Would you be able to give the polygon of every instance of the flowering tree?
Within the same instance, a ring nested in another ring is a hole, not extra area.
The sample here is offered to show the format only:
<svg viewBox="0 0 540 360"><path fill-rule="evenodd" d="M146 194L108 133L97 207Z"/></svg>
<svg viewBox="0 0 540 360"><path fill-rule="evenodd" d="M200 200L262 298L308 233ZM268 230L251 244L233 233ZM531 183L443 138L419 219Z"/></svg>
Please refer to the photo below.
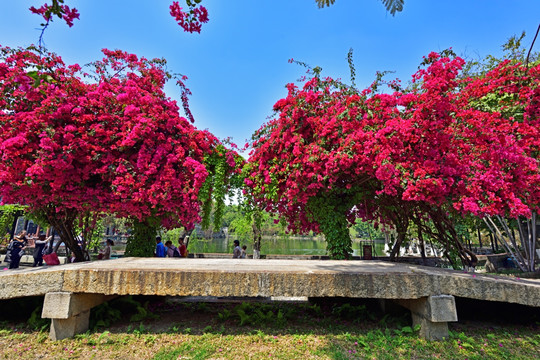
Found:
<svg viewBox="0 0 540 360"><path fill-rule="evenodd" d="M325 233L330 253L336 258L346 258L351 250L347 228L355 217L381 217L394 223L403 239L409 222L415 216L421 220L428 218L436 223L438 236L452 246L464 263L474 263L474 257L462 247L447 217L450 211L481 216L492 214L526 215L538 207L538 65L525 72L522 66L503 63L482 78L461 80L458 76L464 64L463 59L443 57L432 52L426 60L427 67L413 75L416 86L403 91L396 83L390 84L394 91L388 94L374 93L374 86L360 92L331 80L316 76L299 89L292 84L288 85L289 95L275 104L277 116L256 133L251 160L251 172L245 181L253 190L262 206L287 218L293 229L302 231L317 230ZM521 118L508 117L503 113L480 106L484 98L493 96L500 97L508 96L524 110Z"/></svg>
<svg viewBox="0 0 540 360"><path fill-rule="evenodd" d="M162 88L170 76L164 69L165 61L160 59L148 60L125 52L104 50L105 58L93 64L94 74L88 81L83 80L88 76L78 65L65 66L60 57L53 54L42 54L36 49L18 49L0 48L0 65L0 142L0 194L4 203L28 204L32 212L42 214L59 233L62 239L81 261L83 255L75 240L74 221L89 212L106 212L143 221L152 218L166 226L181 224L189 228L200 219L199 214L200 205L199 192L209 176L204 159L216 150L229 161L220 182L234 171L235 159L209 131L199 131L186 119L179 116L177 103L165 95ZM206 197L212 191L214 182L207 186Z"/></svg>
<svg viewBox="0 0 540 360"><path fill-rule="evenodd" d="M477 91L473 107L498 113L506 120L507 124L512 126L519 135L513 145L519 147L523 153L528 155L533 168L538 159L538 133L536 128L538 124L538 67L540 63L540 54L532 52L535 41L540 31L539 26L529 52L520 45L525 36L524 31L520 37L513 36L503 46L505 53L505 58L501 59L489 56L483 61L475 63L468 72L469 76L475 79ZM537 230L538 210L538 186L531 188L525 187L529 197L526 203L532 211L517 213L490 213L483 217L485 223L517 265L523 271L536 271L536 254L538 234ZM493 76L499 77L502 70L505 74L506 82L494 81ZM533 177L528 180L538 182L538 178ZM531 167L521 164L524 170ZM515 235L514 228L518 229L518 236Z"/></svg>
<svg viewBox="0 0 540 360"><path fill-rule="evenodd" d="M185 10L180 6L178 1L174 1L170 6L170 14L186 32L196 32L200 33L202 24L208 22L208 11L204 6L200 5L201 0L186 0L187 9ZM73 26L75 19L79 19L80 15L77 9L64 4L64 0L52 0L37 8L33 6L29 9L31 12L42 16L46 23L41 23L43 32L48 27L54 16L64 20L69 27Z"/></svg>

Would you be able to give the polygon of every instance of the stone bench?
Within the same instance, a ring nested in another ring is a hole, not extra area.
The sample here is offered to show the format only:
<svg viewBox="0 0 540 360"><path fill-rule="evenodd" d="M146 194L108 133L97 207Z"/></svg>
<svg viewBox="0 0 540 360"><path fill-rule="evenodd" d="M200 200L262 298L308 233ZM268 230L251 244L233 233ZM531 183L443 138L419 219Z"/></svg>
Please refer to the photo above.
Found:
<svg viewBox="0 0 540 360"><path fill-rule="evenodd" d="M291 298L364 298L395 302L411 311L414 325L420 324L420 335L431 340L441 339L448 336L448 322L458 321L454 296L475 299L516 303L540 308L540 280L493 277L451 270L377 261L287 260L209 259L139 258L123 258L116 260L100 261L52 267L34 268L0 272L0 299L40 295L45 296L42 317L51 319L51 339L58 340L87 330L89 312L91 308L116 296L131 295L148 295L194 297Z"/></svg>

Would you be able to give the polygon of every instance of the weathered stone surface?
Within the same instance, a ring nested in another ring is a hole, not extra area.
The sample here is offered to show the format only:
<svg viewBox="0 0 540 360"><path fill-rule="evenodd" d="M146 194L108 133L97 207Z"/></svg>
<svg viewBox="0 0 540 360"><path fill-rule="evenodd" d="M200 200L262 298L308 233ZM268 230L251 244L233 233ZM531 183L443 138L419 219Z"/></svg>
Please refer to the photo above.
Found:
<svg viewBox="0 0 540 360"><path fill-rule="evenodd" d="M399 304L409 309L414 314L422 317L432 322L452 322L458 320L456 306L454 297L449 295L435 295L417 299L398 300Z"/></svg>
<svg viewBox="0 0 540 360"><path fill-rule="evenodd" d="M63 284L64 271L51 268L47 269L41 268L35 268L27 269L19 268L21 269L4 271L0 272L0 299L5 299L30 296L35 296L44 295L49 292L54 291L60 291Z"/></svg>
<svg viewBox="0 0 540 360"><path fill-rule="evenodd" d="M86 311L74 316L67 319L52 319L51 324L49 338L54 341L61 340L66 338L70 338L77 334L83 333L87 331L89 326L89 319L90 311Z"/></svg>
<svg viewBox="0 0 540 360"><path fill-rule="evenodd" d="M455 296L483 300L516 303L536 307L540 307L540 280L536 279L527 279L507 277L505 276L482 275L474 273L465 273L461 271L457 271L433 268L417 267L411 267L414 272L421 272L432 277L433 285L439 289L439 294L447 294Z"/></svg>
<svg viewBox="0 0 540 360"><path fill-rule="evenodd" d="M123 259L50 267L3 271L0 275L0 299L46 294L42 317L53 318L50 337L54 340L70 337L87 329L89 309L115 295L158 295L236 297L345 297L395 299L411 310L414 324L421 325L420 335L428 339L439 339L448 336L447 321L457 321L454 296L486 300L513 302L525 305L540 307L540 280L520 279L486 276L455 271L378 261L282 260L185 259L123 258Z"/></svg>
<svg viewBox="0 0 540 360"><path fill-rule="evenodd" d="M377 261L280 260L191 259L121 258L123 259L40 268L0 272L0 299L44 294L57 291L111 295L139 294L146 295L211 296L238 296L261 297L279 296L292 297L348 297L394 299L413 299L442 294L485 300L513 302L525 305L540 307L540 280L521 279L487 276L442 269Z"/></svg>
<svg viewBox="0 0 540 360"><path fill-rule="evenodd" d="M111 299L111 296L108 296L100 294L84 293L76 294L64 292L49 292L45 296L42 313L42 318L61 319L67 319L90 310L91 308Z"/></svg>
<svg viewBox="0 0 540 360"><path fill-rule="evenodd" d="M420 325L420 336L429 340L440 340L448 337L448 327L447 322L458 321L457 312L454 297L449 295L436 295L418 299L398 300L397 302L411 311L413 326Z"/></svg>

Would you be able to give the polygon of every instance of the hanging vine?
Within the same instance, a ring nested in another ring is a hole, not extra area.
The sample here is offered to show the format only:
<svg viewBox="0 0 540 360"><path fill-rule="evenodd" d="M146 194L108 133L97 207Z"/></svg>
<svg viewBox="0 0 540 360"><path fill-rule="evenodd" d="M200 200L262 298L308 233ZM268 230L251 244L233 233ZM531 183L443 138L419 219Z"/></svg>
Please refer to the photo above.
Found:
<svg viewBox="0 0 540 360"><path fill-rule="evenodd" d="M129 257L151 257L154 255L155 239L159 226L159 222L155 219L147 219L145 222L133 221L131 235L128 239L126 247L125 255Z"/></svg>
<svg viewBox="0 0 540 360"><path fill-rule="evenodd" d="M203 229L208 229L212 223L214 231L219 231L224 213L226 196L231 188L239 188L243 185L240 179L240 172L245 160L234 151L226 148L223 144L218 144L214 151L207 155L204 162L208 173L206 180L199 192L199 199L202 203L201 210L201 225Z"/></svg>

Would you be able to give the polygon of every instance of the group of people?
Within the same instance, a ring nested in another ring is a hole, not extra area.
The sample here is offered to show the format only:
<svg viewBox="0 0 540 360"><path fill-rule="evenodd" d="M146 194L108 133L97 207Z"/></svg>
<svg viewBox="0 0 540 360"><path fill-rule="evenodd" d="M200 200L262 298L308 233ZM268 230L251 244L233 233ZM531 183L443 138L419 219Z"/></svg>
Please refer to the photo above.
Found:
<svg viewBox="0 0 540 360"><path fill-rule="evenodd" d="M166 241L164 245L160 236L156 237L155 257L187 257L188 253L186 245L184 242L184 237L179 237L179 244L176 248L171 241ZM245 244L241 248L238 240L234 240L233 258L245 259L247 255L246 253L247 247Z"/></svg>
<svg viewBox="0 0 540 360"><path fill-rule="evenodd" d="M156 236L156 240L155 257L187 257L188 253L187 248L184 242L184 237L180 237L178 241L178 247L175 247L171 241L166 241L164 245L160 236Z"/></svg>
<svg viewBox="0 0 540 360"><path fill-rule="evenodd" d="M240 248L240 244L239 240L234 240L233 259L236 258L245 259L247 255L246 253L247 247L248 246L244 245Z"/></svg>
<svg viewBox="0 0 540 360"><path fill-rule="evenodd" d="M39 266L43 266L43 255L48 253L51 236L47 238L46 235L28 235L25 229L11 240L7 248L7 252L4 261L9 263L9 269L15 269L19 268L21 258L24 254L30 240L33 240L34 244L33 259L34 257L33 267Z"/></svg>
<svg viewBox="0 0 540 360"><path fill-rule="evenodd" d="M7 248L7 253L4 261L9 263L9 269L15 269L19 267L20 261L24 254L30 240L34 241L34 249L33 254L34 260L33 267L39 266L43 266L43 255L49 253L49 246L52 236L40 235L36 234L32 236L28 235L26 231L23 231L12 239ZM156 237L155 257L188 257L187 245L184 243L185 237L180 237L178 241L178 247L174 246L171 240L167 241L163 244L160 236ZM112 245L114 247L114 241L107 238L105 246L98 254L98 260L106 260L111 258ZM237 258L242 259L246 258L247 245L240 247L239 240L234 240L233 258Z"/></svg>

